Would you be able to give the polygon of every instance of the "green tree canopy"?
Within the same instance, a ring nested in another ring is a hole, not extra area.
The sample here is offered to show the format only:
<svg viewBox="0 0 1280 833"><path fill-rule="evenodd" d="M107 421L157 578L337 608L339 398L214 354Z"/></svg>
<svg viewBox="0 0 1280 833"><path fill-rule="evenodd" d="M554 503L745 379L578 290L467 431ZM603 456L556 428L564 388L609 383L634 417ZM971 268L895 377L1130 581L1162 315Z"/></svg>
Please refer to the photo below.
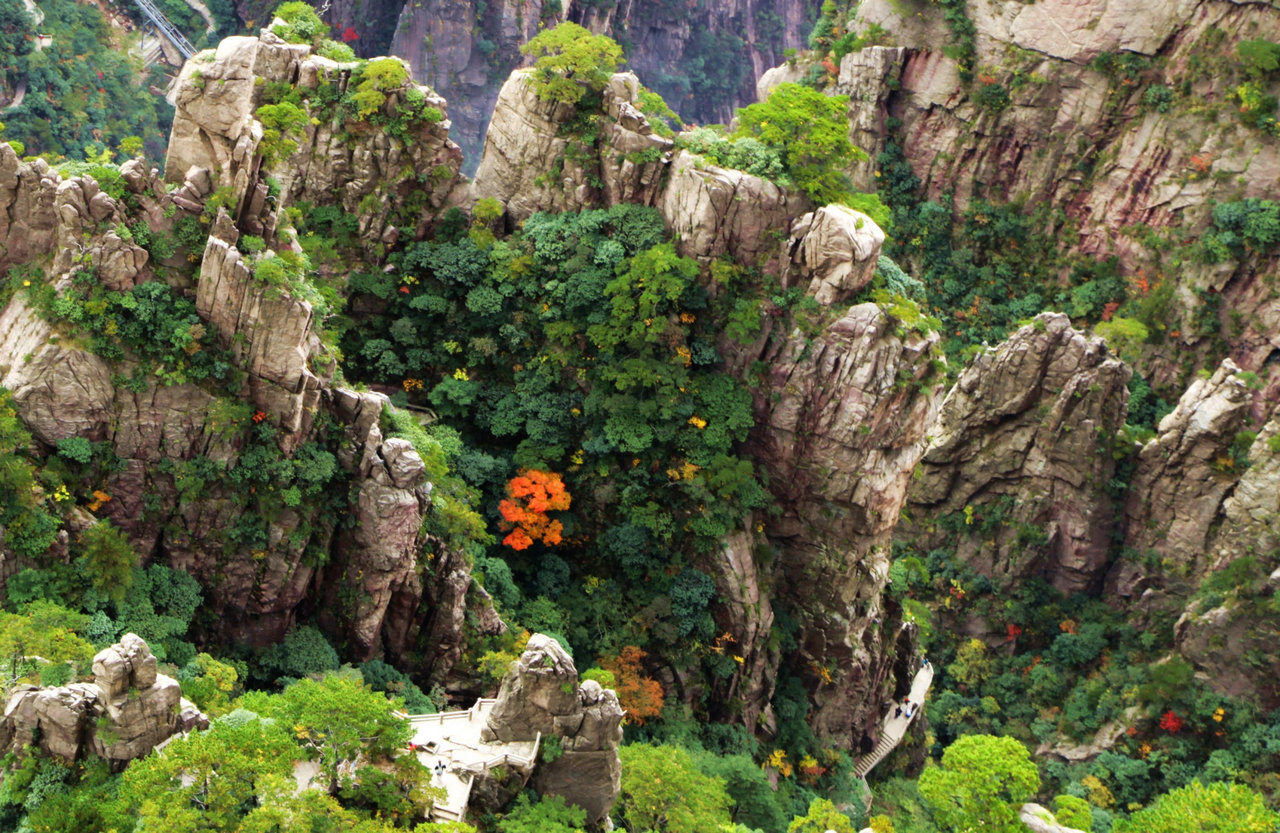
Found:
<svg viewBox="0 0 1280 833"><path fill-rule="evenodd" d="M120 801L136 815L139 829L184 833L188 831L237 831L241 820L251 809L283 799L295 790L292 769L300 753L283 727L249 714L245 720L221 719L208 730L174 740L163 751L134 761L124 773L119 791Z"/></svg>
<svg viewBox="0 0 1280 833"><path fill-rule="evenodd" d="M538 98L576 105L588 91L601 91L622 61L622 49L616 42L604 35L594 35L585 28L570 22L564 22L537 35L520 49L524 54L535 57L533 81Z"/></svg>
<svg viewBox="0 0 1280 833"><path fill-rule="evenodd" d="M789 174L796 185L817 204L848 201L853 194L843 171L853 163L868 157L851 143L848 136L847 96L829 96L800 84L786 83L776 87L766 101L750 105L738 111L739 128L733 136L754 138L781 151Z"/></svg>
<svg viewBox="0 0 1280 833"><path fill-rule="evenodd" d="M793 819L787 829L789 833L857 833L849 817L839 811L829 799L818 798L811 801L807 815Z"/></svg>
<svg viewBox="0 0 1280 833"><path fill-rule="evenodd" d="M561 796L545 796L536 802L531 802L527 793L522 793L511 811L505 815L498 825L499 833L583 833L586 814L584 810L573 805L567 805Z"/></svg>
<svg viewBox="0 0 1280 833"><path fill-rule="evenodd" d="M403 706L402 701L394 701L366 686L358 676L330 675L319 681L306 679L294 683L277 696L253 693L241 699L245 707L277 719L290 730L309 758L316 761L331 793L336 795L340 785L338 773L342 764L355 764L369 757L391 758L398 750L406 747L412 735L410 724L394 714L394 710Z"/></svg>
<svg viewBox="0 0 1280 833"><path fill-rule="evenodd" d="M630 744L620 750L623 768L622 790L617 807L625 818L627 829L635 833L703 833L732 825L730 814L731 801L726 793L723 779L703 775L697 768L688 752L678 747Z"/></svg>
<svg viewBox="0 0 1280 833"><path fill-rule="evenodd" d="M945 750L940 766L926 769L919 779L919 792L931 808L940 828L958 833L1022 833L1025 829L1018 819L1019 806L1034 796L1040 785L1039 774L1025 747L1014 738L985 735L969 735L959 739Z"/></svg>
<svg viewBox="0 0 1280 833"><path fill-rule="evenodd" d="M78 563L84 570L94 589L117 603L122 601L133 581L135 568L139 565L139 557L126 536L107 520L100 520L82 533L79 540L81 555Z"/></svg>
<svg viewBox="0 0 1280 833"><path fill-rule="evenodd" d="M1217 782L1206 785L1196 781L1161 796L1152 805L1117 823L1113 833L1180 833L1185 830L1200 833L1272 833L1280 828L1280 815L1268 808L1262 796L1242 785Z"/></svg>
<svg viewBox="0 0 1280 833"><path fill-rule="evenodd" d="M36 601L23 607L19 613L0 612L0 657L6 679L12 684L38 668L23 658L34 656L42 657L54 665L71 662L86 673L95 652L93 646L76 634L87 629L90 617L69 610L52 602Z"/></svg>

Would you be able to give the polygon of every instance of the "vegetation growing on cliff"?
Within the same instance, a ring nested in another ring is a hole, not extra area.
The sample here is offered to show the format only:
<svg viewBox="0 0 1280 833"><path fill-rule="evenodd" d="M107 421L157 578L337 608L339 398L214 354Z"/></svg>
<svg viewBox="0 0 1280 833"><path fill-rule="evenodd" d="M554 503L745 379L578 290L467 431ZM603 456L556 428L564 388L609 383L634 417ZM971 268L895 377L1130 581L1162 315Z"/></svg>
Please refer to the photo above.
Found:
<svg viewBox="0 0 1280 833"><path fill-rule="evenodd" d="M594 35L575 23L563 23L536 36L521 48L522 53L534 57L534 86L539 98L567 104L577 104L587 92L599 92L604 88L621 61L622 51L618 44L606 36Z"/></svg>
<svg viewBox="0 0 1280 833"><path fill-rule="evenodd" d="M862 792L849 758L806 724L816 695L784 672L758 725L742 727L738 682L746 652L714 617L727 583L721 547L731 532L754 536L756 567L778 557L768 497L745 446L765 365L752 366L742 382L724 373L723 354L769 330L812 337L817 312L802 294L726 258L703 264L679 255L656 211L633 206L532 217L507 235L499 202L479 200L470 218L451 210L419 241L406 227L361 251L362 220L327 204L286 215L309 228L302 246L349 270L350 318L340 323L348 378L398 391L395 406L374 417L384 436L409 440L434 486L419 553L423 580L447 557L467 562L513 627L506 635L479 636L469 610L465 693L491 686L534 628L571 647L589 676L616 687L630 718L619 819L642 830L852 830ZM39 448L0 398L0 487L4 543L34 564L8 579L0 635L11 681L65 682L82 673L89 652L130 630L145 635L216 725L117 775L30 757L14 762L0 794L0 819L37 830L111 830L142 822L175 830L404 829L422 817L434 796L416 761L361 768L367 755L386 758L407 739L383 692L404 692L413 711L438 707L405 673L378 659L341 670L339 650L305 620L268 648L227 647L218 657L198 651L218 641L198 583L183 571L141 560L110 523L92 517L114 498L98 488L119 463L107 445L80 436ZM1059 821L1102 831L1162 831L1197 803L1261 831L1273 825L1280 727L1259 703L1217 695L1178 658L1168 659L1168 621L1140 634L1093 597L1057 595L1037 580L1003 593L946 549L923 553L899 550L883 615L931 618L938 683L928 707L931 731L906 750L939 759L914 787L897 782L876 791L903 831L1014 829L1020 802L1052 793ZM150 379L207 387L211 434L230 439L234 462L201 453L155 466L185 503L216 491L238 515L216 536L252 570L273 570L280 550L309 546L304 566L324 566L329 539L346 531L351 440L321 420L310 440L282 455L280 432L236 398L242 385L174 280L111 291L86 267L57 289L31 269L14 272L5 293L23 292L61 331L135 373L121 388L154 392ZM893 146L880 162L900 258L922 281L882 257L870 295L917 335L940 328L924 314L937 310L949 351L958 356L1048 305L1105 328L1134 351L1172 326L1170 285L1122 278L1116 263L1061 262L1045 228L1063 228L1062 218L975 198L957 219L948 200L920 201L909 167ZM854 161L838 99L786 84L768 102L743 109L734 138L700 132L682 141L718 162L792 182L816 201L847 200L890 226L880 200L851 194L835 167ZM359 63L344 94L325 82L308 94L284 85L262 91L263 163L282 164L313 117L355 133L381 128L394 138L443 118L410 84L404 65L391 59ZM1212 262L1270 252L1280 240L1274 203L1253 199L1219 204L1197 252ZM258 237L240 238L258 280L297 297L310 290L309 262L290 248ZM600 89L615 54L600 44L580 65L542 65L542 93L573 105ZM958 542L1015 528L1027 543L1046 544L1048 532L1005 522L1010 503L999 501L939 520ZM1256 560L1240 560L1200 588L1205 608L1236 596L1274 607ZM523 797L495 824L498 831L575 830L583 821L572 809ZM1083 763L1029 760L1025 744L1084 744L1109 727L1118 731L1108 750ZM324 49L317 18L306 4L288 4L280 34ZM765 650L797 656L805 635L781 606ZM327 793L293 794L291 763L306 755L318 763ZM176 240L141 226L120 230L166 261ZM1003 644L957 636L975 620L1006 630ZM1219 470L1245 466L1251 435L1241 432ZM1135 420L1150 426L1159 410L1135 382ZM49 556L60 528L90 518L56 558ZM558 59L594 37L582 31L541 57ZM1010 103L1003 86L982 82L989 111ZM94 165L105 189L124 200L117 170ZM172 517L161 534L181 541L186 520ZM1247 57L1266 73L1271 54L1260 46ZM893 296L924 296L925 311Z"/></svg>

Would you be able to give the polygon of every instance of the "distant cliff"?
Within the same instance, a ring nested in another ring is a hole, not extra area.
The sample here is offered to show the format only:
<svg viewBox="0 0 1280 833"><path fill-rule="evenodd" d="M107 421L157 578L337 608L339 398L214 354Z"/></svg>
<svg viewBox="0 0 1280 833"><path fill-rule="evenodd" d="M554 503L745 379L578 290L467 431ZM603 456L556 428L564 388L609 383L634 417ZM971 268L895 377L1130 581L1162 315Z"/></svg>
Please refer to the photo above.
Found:
<svg viewBox="0 0 1280 833"><path fill-rule="evenodd" d="M452 136L464 150L467 171L475 170L482 141L500 87L510 71L523 63L518 47L545 26L567 19L613 37L624 47L627 65L645 85L660 93L685 120L695 122L728 122L734 108L753 100L755 79L768 67L781 61L785 49L803 47L817 4L801 0L567 0L420 0L402 5L390 47L391 53L409 60L417 80L430 85L451 102ZM381 21L387 13L378 2L353 5L367 21ZM335 21L360 28L360 23L348 23L350 0L336 0L330 13ZM375 39L372 54L380 54L385 42Z"/></svg>

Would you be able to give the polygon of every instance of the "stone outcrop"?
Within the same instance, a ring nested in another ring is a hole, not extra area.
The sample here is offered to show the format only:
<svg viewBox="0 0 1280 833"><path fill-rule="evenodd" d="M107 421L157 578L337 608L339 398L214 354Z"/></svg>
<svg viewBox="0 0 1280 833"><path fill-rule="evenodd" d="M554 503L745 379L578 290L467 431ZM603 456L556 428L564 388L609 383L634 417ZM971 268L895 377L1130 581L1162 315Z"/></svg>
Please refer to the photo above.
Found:
<svg viewBox="0 0 1280 833"><path fill-rule="evenodd" d="M653 206L672 142L654 133L647 120L636 107L640 84L632 73L616 73L603 92L604 123L599 127L599 149L588 148L568 128L578 111L574 105L538 99L529 70L515 71L501 89L485 141L485 149L474 182L475 198L494 198L503 203L511 220L517 223L536 211L574 211L626 202Z"/></svg>
<svg viewBox="0 0 1280 833"><path fill-rule="evenodd" d="M1114 472L1113 442L1127 415L1129 368L1110 354L1102 341L1073 329L1065 314L1042 314L999 346L980 354L964 371L944 401L911 496L903 531L922 551L953 544L958 557L1003 586L1012 586L1039 575L1067 594L1097 586L1107 562L1113 509L1107 486Z"/></svg>
<svg viewBox="0 0 1280 833"><path fill-rule="evenodd" d="M533 741L538 735L559 737L563 753L553 761L539 764L532 783L541 794L557 795L587 811L588 823L598 825L607 817L621 789L621 765L617 751L622 739L621 721L624 714L615 693L590 680L579 685L577 670L572 659L554 639L539 633L531 637L524 652L505 677L481 738L486 742Z"/></svg>
<svg viewBox="0 0 1280 833"><path fill-rule="evenodd" d="M1259 433L1248 452L1247 465L1211 523L1211 543L1188 576L1193 589L1199 584L1203 592L1186 606L1174 627L1175 648L1204 674L1214 688L1232 696L1259 696L1269 706L1280 704L1280 661L1273 650L1280 636L1280 616L1270 601L1280 586L1280 456L1277 450L1280 422L1273 418ZM1204 581L1217 576L1214 586L1206 586Z"/></svg>
<svg viewBox="0 0 1280 833"><path fill-rule="evenodd" d="M769 541L779 551L772 579L772 604L784 604L800 623L799 648L787 661L809 683L812 706L809 723L819 735L844 746L860 746L879 722L880 704L892 696L894 653L898 612L887 608L884 592L889 564L888 538L904 505L911 473L927 447L926 433L941 399L941 377L933 363L937 334L908 331L873 303L854 306L811 338L798 331L775 340L760 357L770 371L756 399L757 423L748 445L768 478L782 514L764 524ZM759 702L747 692L743 699Z"/></svg>
<svg viewBox="0 0 1280 833"><path fill-rule="evenodd" d="M261 169L260 147L265 129L255 115L264 86L271 84L295 84L307 97L323 87L340 95L347 91L355 64L343 64L312 54L308 45L288 44L265 28L258 37L231 37L187 62L176 85L176 112L166 162L166 182L190 180L202 170L215 188L230 188L234 201L233 219L244 232L271 237L279 205L306 201L318 205L335 204L360 218L360 238L375 247L402 225L422 230L447 199L462 162L459 147L448 139L449 120L419 124L407 141L362 122L313 117L290 158L278 160L269 171ZM407 88L386 91L382 114L394 118L407 96ZM417 87L422 106L435 107L444 117L447 103L428 87ZM270 174L278 183L281 195L273 199L267 179Z"/></svg>
<svg viewBox="0 0 1280 833"><path fill-rule="evenodd" d="M6 143L0 151L0 266L36 260L55 289L63 290L87 262L105 287L119 291L160 278L195 302L201 329L215 330L234 367L222 385L169 384L146 373L139 386L113 383L138 367L131 357L108 362L77 339L61 338L18 291L0 313L0 384L12 391L19 415L43 449L74 436L107 443L121 462L101 484L111 499L98 512L124 531L144 558L190 573L206 588L211 634L255 646L277 642L294 623L299 610L324 608L326 624L363 660L380 653L396 661L429 636L432 648L421 671L447 673L463 651L465 614L471 609L487 634L503 627L460 555L441 557L427 570L417 563L430 489L422 461L406 441L383 437L378 426L386 397L335 390L311 305L289 286L270 286L254 274L256 262L237 248L243 234L265 235L274 249L300 251L291 234L276 230L282 209L295 200L339 206L360 216L361 242L375 248L393 241L398 227L426 228L454 185L461 154L448 139L448 120L411 122L407 142L363 124L313 120L293 157L262 166L262 125L253 117L267 83L301 86L304 97L326 84L345 92L354 65L339 65L266 33L257 38L232 38L188 62L177 89L178 107L165 181L135 159L120 167L126 200L109 196L90 176L63 179L42 160L20 162ZM279 455L291 458L303 445L345 435L333 486L353 495L348 511L360 523L336 536L334 518L313 504L269 506L265 514L222 475L240 464L257 420L276 425ZM177 250L160 261L122 230L141 224L158 238L199 213L213 220L203 251ZM256 525L252 547L231 535L238 525ZM392 114L410 91L387 90L385 105ZM445 111L444 101L421 87L421 105ZM332 586L324 590L316 563L326 562ZM0 581L21 565L8 557L0 568ZM327 597L344 581L348 605ZM206 211L206 201L217 195L219 209Z"/></svg>
<svg viewBox="0 0 1280 833"><path fill-rule="evenodd" d="M756 265L784 257L783 242L791 229L793 219L808 210L810 204L803 196L754 175L713 165L697 155L681 149L672 159L670 177L658 206L670 231L677 236L677 249L683 255L695 258L704 263L727 254L744 264ZM776 273L784 268L776 263L769 270Z"/></svg>
<svg viewBox="0 0 1280 833"><path fill-rule="evenodd" d="M412 616L393 618L394 628L384 629L389 610L415 609L424 592L417 574L417 555L422 519L430 503L431 484L426 481L426 467L408 440L383 437L379 423L382 410L390 404L384 395L339 389L334 395L334 412L351 426L347 433L361 453L354 472L359 485L350 513L355 523L337 536L332 564L326 571L326 612L324 617L336 631L344 625L348 642L355 655L368 659L378 653L384 633L392 656L400 656L411 644ZM358 585L363 589L358 597L345 601L341 587Z"/></svg>
<svg viewBox="0 0 1280 833"><path fill-rule="evenodd" d="M537 211L559 212L608 207L623 202L658 207L680 253L705 263L728 254L743 264L760 265L777 275L788 269L784 242L791 233L803 251L828 262L805 267L823 274L816 281L850 282L847 276L826 274L838 266L841 233L847 238L844 247L860 256L878 247L884 236L875 225L843 231L849 219L840 209L832 208L807 225L793 230L792 221L812 207L802 195L754 175L716 166L694 153L673 150L672 142L654 133L645 116L637 110L638 82L632 73L615 74L603 93L603 121L598 127L598 147L587 147L568 126L578 113L572 105L538 99L528 70L518 70L508 79L499 96L472 191L474 197L498 199L513 225ZM802 242L814 225L814 242ZM865 266L860 258L855 269L860 277Z"/></svg>
<svg viewBox="0 0 1280 833"><path fill-rule="evenodd" d="M178 681L156 672L156 661L147 644L135 634L126 634L120 642L98 653L93 660L93 682L46 688L19 686L10 694L0 726L0 750L17 751L30 744L45 753L73 762L91 754L100 757L118 768L144 755L176 733L209 727L209 720L182 697Z"/></svg>
<svg viewBox="0 0 1280 833"><path fill-rule="evenodd" d="M1173 411L1160 421L1157 437L1143 446L1130 484L1125 508L1126 544L1140 558L1148 552L1156 553L1168 572L1198 574L1205 570L1211 530L1220 514L1223 501L1239 477L1231 447L1248 414L1249 393L1234 363L1226 359L1210 379L1198 379L1188 388ZM1129 560L1119 563L1113 581L1115 592L1122 597L1138 597L1151 583L1140 561Z"/></svg>
<svg viewBox="0 0 1280 833"><path fill-rule="evenodd" d="M330 16L342 25L355 25L361 34L356 49L365 49L369 26L379 31L386 6L399 15L390 52L408 60L418 81L430 84L453 103L454 133L474 169L504 78L525 61L518 48L541 30L566 18L627 43L627 66L658 92L687 120L701 123L728 122L734 107L751 102L756 77L782 59L784 49L802 46L811 29L811 8L799 0L718 0L693 7L631 0L608 4L553 3L542 0L421 0L411 3L389 0L355 3L350 0L334 0ZM693 66L714 66L721 70L715 90L700 89L694 94L680 82ZM388 48L375 32L372 49ZM724 75L737 89L723 88Z"/></svg>
<svg viewBox="0 0 1280 833"><path fill-rule="evenodd" d="M13 148L6 143L0 143L0 269L4 270L51 250L58 221L58 213L53 207L60 178L42 158L32 163L21 163Z"/></svg>
<svg viewBox="0 0 1280 833"><path fill-rule="evenodd" d="M262 411L289 436L300 437L307 433L320 399L320 381L308 366L320 347L313 333L312 305L255 278L252 269L235 247L240 235L226 212L220 208L203 255L195 300L198 314L215 327L224 346L231 350L236 364L247 372L250 395L256 410Z"/></svg>
<svg viewBox="0 0 1280 833"><path fill-rule="evenodd" d="M1248 414L1249 394L1234 362L1226 359L1211 377L1196 380L1160 424L1156 438L1144 445L1129 485L1129 500L1125 503L1126 545L1142 554L1154 549L1165 562L1201 573L1208 550L1208 537L1225 499L1238 476L1230 449ZM1137 595L1142 589L1124 568L1125 577L1117 577L1117 591L1124 596Z"/></svg>

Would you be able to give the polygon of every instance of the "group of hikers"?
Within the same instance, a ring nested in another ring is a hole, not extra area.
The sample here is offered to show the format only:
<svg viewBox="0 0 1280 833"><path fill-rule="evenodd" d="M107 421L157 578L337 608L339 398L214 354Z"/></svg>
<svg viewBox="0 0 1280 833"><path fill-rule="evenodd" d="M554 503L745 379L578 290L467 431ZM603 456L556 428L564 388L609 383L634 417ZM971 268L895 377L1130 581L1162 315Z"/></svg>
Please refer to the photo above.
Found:
<svg viewBox="0 0 1280 833"><path fill-rule="evenodd" d="M912 702L909 695L904 697L902 703L895 706L894 717L895 719L905 714L908 719L912 718L918 709L920 704ZM926 658L922 658L922 670L929 667L929 660Z"/></svg>

